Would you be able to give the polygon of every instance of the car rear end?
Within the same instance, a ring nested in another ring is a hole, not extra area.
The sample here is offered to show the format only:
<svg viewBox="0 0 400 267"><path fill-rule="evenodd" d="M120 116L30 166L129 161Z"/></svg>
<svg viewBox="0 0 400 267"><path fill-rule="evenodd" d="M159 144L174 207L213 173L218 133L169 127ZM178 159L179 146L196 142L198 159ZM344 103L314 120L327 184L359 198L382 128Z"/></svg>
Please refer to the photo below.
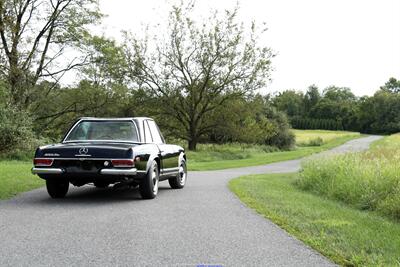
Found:
<svg viewBox="0 0 400 267"><path fill-rule="evenodd" d="M135 161L131 145L111 144L60 144L40 148L36 150L34 161L34 166L31 172L38 175L44 179L65 178L75 185L81 185L99 180L106 181L109 183L114 183L134 177L137 173L135 166Z"/></svg>

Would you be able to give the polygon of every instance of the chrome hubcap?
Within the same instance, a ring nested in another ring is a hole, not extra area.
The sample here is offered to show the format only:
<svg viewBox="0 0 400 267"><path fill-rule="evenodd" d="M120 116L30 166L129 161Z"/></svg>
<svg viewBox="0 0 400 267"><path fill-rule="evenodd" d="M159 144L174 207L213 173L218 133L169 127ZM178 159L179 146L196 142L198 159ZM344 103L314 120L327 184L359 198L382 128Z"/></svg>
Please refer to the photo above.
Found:
<svg viewBox="0 0 400 267"><path fill-rule="evenodd" d="M157 168L156 166L153 170L152 175L153 189L153 193L156 195L158 192L158 183L159 181L156 168Z"/></svg>
<svg viewBox="0 0 400 267"><path fill-rule="evenodd" d="M186 184L185 183L187 174L186 169L186 165L184 164L182 164L179 169L179 174L178 172L179 178L179 183L182 185Z"/></svg>

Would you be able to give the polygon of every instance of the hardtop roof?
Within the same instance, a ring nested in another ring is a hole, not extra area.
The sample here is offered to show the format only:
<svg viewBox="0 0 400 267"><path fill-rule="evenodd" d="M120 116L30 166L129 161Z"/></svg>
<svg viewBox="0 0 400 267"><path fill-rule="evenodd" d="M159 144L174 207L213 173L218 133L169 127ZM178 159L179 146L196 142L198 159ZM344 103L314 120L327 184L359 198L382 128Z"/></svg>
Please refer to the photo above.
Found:
<svg viewBox="0 0 400 267"><path fill-rule="evenodd" d="M114 121L127 120L143 120L147 119L152 120L154 119L147 117L128 117L108 118L90 117L82 117L78 119L81 120L88 120L105 121L111 121L116 120Z"/></svg>

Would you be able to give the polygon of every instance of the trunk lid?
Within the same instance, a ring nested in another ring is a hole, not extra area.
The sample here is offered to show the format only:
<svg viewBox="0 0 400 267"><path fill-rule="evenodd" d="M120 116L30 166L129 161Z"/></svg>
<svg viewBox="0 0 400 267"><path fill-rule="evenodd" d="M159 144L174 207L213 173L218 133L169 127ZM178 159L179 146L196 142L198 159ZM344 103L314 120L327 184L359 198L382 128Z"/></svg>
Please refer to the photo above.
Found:
<svg viewBox="0 0 400 267"><path fill-rule="evenodd" d="M137 145L133 144L117 143L65 143L59 144L51 145L39 148L36 152L35 157L54 158L54 159L61 158L75 159L84 158L97 158L112 159L116 159L133 158L133 153L132 148Z"/></svg>

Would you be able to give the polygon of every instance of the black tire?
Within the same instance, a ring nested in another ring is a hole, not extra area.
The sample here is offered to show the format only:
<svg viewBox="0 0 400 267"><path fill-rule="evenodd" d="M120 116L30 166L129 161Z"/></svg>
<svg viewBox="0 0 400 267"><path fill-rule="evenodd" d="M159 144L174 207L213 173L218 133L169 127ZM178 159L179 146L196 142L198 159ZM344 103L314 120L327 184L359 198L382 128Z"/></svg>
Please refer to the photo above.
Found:
<svg viewBox="0 0 400 267"><path fill-rule="evenodd" d="M47 181L46 179L46 186L48 193L49 194L51 198L64 198L66 195L68 191L69 187L69 181L65 180L48 179Z"/></svg>
<svg viewBox="0 0 400 267"><path fill-rule="evenodd" d="M176 189L182 189L185 185L187 178L187 169L186 162L183 158L180 165L178 173L176 176L176 177L171 178L168 180L171 187L171 188Z"/></svg>
<svg viewBox="0 0 400 267"><path fill-rule="evenodd" d="M159 174L158 165L156 161L153 161L146 175L141 182L139 186L139 192L143 199L153 199L157 196L158 190Z"/></svg>
<svg viewBox="0 0 400 267"><path fill-rule="evenodd" d="M95 183L94 181L94 186L101 189L107 188L109 185L109 183L108 182L100 181L96 181Z"/></svg>

